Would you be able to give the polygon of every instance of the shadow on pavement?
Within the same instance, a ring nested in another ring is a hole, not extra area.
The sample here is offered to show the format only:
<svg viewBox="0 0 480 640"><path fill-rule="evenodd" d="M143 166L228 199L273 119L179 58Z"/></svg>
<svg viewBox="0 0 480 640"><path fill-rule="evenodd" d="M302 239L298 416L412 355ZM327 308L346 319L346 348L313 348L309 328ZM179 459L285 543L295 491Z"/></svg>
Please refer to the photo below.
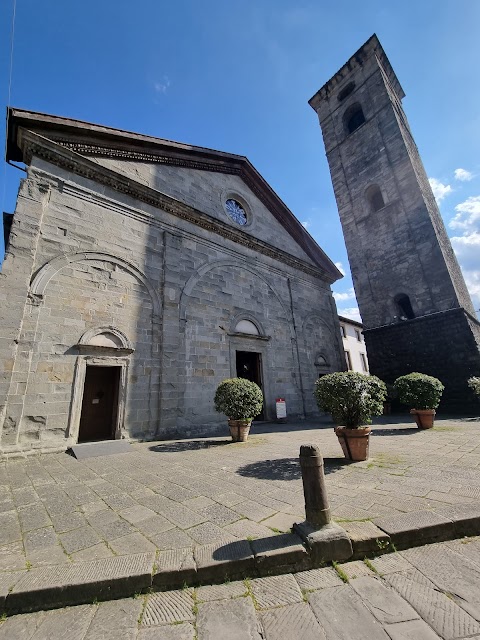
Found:
<svg viewBox="0 0 480 640"><path fill-rule="evenodd" d="M149 447L149 450L162 453L170 453L199 450L228 445L233 442L229 439L227 440L207 440L169 441Z"/></svg>
<svg viewBox="0 0 480 640"><path fill-rule="evenodd" d="M269 460L265 460L251 463L239 468L236 473L241 476L269 480L280 480L287 481L300 479L302 476L298 457L294 458L285 458ZM325 474L334 473L353 462L338 458L324 458L324 464Z"/></svg>
<svg viewBox="0 0 480 640"><path fill-rule="evenodd" d="M411 428L387 429L373 429L371 435L374 436L383 436L404 435L413 435L420 432L418 428L414 426Z"/></svg>
<svg viewBox="0 0 480 640"><path fill-rule="evenodd" d="M228 559L233 561L248 558L251 554L251 548L248 540L240 540L232 542L228 542L214 550L212 556L216 560L224 560ZM287 550L290 547L296 547L298 544L298 539L296 539L289 533L285 533L277 535L272 531L272 536L261 538L256 538L251 541L257 549L261 549L263 553L270 551L275 551L281 549Z"/></svg>

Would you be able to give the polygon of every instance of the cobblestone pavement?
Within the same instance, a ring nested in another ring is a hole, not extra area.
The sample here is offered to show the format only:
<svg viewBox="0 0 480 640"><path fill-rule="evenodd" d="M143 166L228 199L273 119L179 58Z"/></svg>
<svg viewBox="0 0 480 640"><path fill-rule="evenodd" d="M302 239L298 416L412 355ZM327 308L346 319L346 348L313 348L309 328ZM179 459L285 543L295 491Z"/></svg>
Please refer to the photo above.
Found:
<svg viewBox="0 0 480 640"><path fill-rule="evenodd" d="M299 444L313 442L319 444L324 455L327 483L333 514L340 523L427 509L438 509L477 502L480 495L480 422L438 419L434 430L420 431L410 422L383 419L374 427L369 462L346 463L330 424L262 425L255 427L248 443L231 443L228 437L135 444L130 453L78 461L65 454L51 454L0 463L0 572L171 548L186 548L213 543L268 536L289 530L293 523L304 518L302 484L298 460Z"/></svg>
<svg viewBox="0 0 480 640"><path fill-rule="evenodd" d="M0 623L0 640L43 640L49 638L75 640L261 640L403 640L465 639L480 640L480 538L470 538L412 549L379 557L369 561L358 561L292 574L226 583L144 595L133 598L14 616Z"/></svg>

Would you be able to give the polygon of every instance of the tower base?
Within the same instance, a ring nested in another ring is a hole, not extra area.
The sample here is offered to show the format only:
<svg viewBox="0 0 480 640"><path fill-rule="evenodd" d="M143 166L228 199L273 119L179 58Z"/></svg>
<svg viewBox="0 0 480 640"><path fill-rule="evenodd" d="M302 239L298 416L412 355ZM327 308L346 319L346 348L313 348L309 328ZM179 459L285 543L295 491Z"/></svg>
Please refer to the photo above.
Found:
<svg viewBox="0 0 480 640"><path fill-rule="evenodd" d="M480 415L480 401L468 386L466 381L472 376L480 376L480 323L462 308L458 308L371 329L364 329L370 372L387 383L392 383L399 376L413 372L419 372L434 376L441 380L445 388L439 408L440 412L449 412L459 414Z"/></svg>

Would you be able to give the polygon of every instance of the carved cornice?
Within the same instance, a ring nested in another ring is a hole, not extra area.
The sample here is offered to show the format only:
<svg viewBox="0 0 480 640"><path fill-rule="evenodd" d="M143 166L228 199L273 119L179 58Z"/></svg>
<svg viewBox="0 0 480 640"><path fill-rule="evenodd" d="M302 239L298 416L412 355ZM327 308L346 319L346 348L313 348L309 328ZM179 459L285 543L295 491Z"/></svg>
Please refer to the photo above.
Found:
<svg viewBox="0 0 480 640"><path fill-rule="evenodd" d="M18 137L19 144L24 154L24 163L30 164L32 157L36 156L75 174L104 185L126 195L167 212L190 223L277 261L331 284L337 278L322 268L311 265L292 255L206 214L188 205L101 165L58 143L26 129L20 129Z"/></svg>
<svg viewBox="0 0 480 640"><path fill-rule="evenodd" d="M83 139L74 139L49 132L48 138L83 156L92 156L150 163L201 170L239 176L254 194L277 219L308 255L316 263L327 272L331 270L331 262L321 248L317 245L299 222L246 158L236 157L227 162L193 153L189 155L180 155L167 150L156 150L152 148L147 150L137 151L130 146L124 147L112 145L106 146L97 141L87 142ZM335 281L332 274L331 282Z"/></svg>

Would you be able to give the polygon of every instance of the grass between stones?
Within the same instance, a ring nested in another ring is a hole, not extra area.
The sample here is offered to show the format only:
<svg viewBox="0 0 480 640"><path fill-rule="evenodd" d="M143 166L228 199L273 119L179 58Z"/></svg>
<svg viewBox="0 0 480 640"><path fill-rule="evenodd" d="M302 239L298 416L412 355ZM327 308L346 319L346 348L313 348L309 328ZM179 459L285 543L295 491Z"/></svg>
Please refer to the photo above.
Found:
<svg viewBox="0 0 480 640"><path fill-rule="evenodd" d="M380 575L378 571L367 557L366 556L363 560L364 564L374 573L377 575Z"/></svg>
<svg viewBox="0 0 480 640"><path fill-rule="evenodd" d="M333 561L332 564L333 567L342 581L347 584L349 583L349 579L347 575L339 565L337 562Z"/></svg>

